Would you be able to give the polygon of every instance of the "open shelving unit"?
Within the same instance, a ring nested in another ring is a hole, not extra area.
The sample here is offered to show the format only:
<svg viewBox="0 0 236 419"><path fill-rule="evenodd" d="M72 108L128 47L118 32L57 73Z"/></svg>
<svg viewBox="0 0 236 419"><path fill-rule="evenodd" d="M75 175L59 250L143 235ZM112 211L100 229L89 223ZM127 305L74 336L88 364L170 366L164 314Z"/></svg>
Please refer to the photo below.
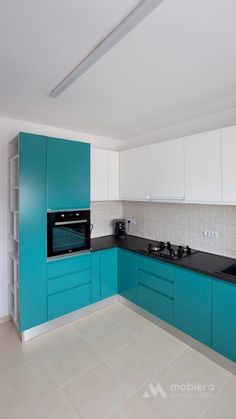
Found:
<svg viewBox="0 0 236 419"><path fill-rule="evenodd" d="M19 249L18 250L19 230L18 226L19 208L19 161L18 138L16 138L9 143L8 154L8 169L9 177L8 175L9 198L8 223L8 292L9 312L17 328L19 327L19 259L18 255Z"/></svg>

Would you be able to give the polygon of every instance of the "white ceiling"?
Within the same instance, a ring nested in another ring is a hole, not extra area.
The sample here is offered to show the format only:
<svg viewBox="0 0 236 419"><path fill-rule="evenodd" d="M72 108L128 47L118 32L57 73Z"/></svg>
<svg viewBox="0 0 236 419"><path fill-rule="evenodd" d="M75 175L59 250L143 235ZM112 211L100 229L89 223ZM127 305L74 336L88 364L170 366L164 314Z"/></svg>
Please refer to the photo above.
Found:
<svg viewBox="0 0 236 419"><path fill-rule="evenodd" d="M166 0L80 78L57 98L50 97L49 93L136 4L139 0L39 0L0 0L0 114L17 118L76 130L123 140L126 147L163 140L199 131L236 123L236 0Z"/></svg>

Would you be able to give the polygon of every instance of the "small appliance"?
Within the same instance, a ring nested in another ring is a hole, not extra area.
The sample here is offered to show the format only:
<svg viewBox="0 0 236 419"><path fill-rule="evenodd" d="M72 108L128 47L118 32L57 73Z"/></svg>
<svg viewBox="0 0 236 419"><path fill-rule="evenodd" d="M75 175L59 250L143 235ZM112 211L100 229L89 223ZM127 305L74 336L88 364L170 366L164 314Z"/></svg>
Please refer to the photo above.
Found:
<svg viewBox="0 0 236 419"><path fill-rule="evenodd" d="M122 238L122 239L126 238L127 233L126 228L126 220L124 219L116 219L115 221L114 219L115 229L115 236L118 238Z"/></svg>
<svg viewBox="0 0 236 419"><path fill-rule="evenodd" d="M47 256L50 257L76 252L90 250L90 237L91 233L90 214L90 210L77 210L73 211L47 212Z"/></svg>

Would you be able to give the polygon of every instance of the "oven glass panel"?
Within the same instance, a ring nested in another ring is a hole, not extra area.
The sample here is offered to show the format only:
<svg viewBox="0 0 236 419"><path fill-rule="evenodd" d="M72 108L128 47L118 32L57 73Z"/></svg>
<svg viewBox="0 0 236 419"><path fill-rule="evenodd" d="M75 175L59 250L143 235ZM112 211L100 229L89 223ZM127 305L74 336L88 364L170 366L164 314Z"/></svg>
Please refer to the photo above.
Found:
<svg viewBox="0 0 236 419"><path fill-rule="evenodd" d="M72 251L78 249L83 249L87 248L88 241L86 233L86 225L75 225L73 226L67 226L53 227L53 254L57 254L65 251L67 252Z"/></svg>

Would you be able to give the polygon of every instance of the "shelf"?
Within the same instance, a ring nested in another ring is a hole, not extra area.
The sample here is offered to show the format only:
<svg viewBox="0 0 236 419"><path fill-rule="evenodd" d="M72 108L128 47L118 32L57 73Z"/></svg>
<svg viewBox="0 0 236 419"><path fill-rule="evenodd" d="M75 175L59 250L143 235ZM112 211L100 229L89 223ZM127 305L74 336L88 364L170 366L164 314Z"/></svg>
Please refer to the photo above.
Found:
<svg viewBox="0 0 236 419"><path fill-rule="evenodd" d="M18 252L14 251L8 253L9 257L15 261L17 264L18 262Z"/></svg>
<svg viewBox="0 0 236 419"><path fill-rule="evenodd" d="M9 234L9 237L13 240L18 243L18 239L16 238L11 234Z"/></svg>
<svg viewBox="0 0 236 419"><path fill-rule="evenodd" d="M19 158L19 154L14 155L13 157L9 158L9 161L17 160Z"/></svg>
<svg viewBox="0 0 236 419"><path fill-rule="evenodd" d="M20 189L19 188L19 186L11 186L11 189L16 190Z"/></svg>
<svg viewBox="0 0 236 419"><path fill-rule="evenodd" d="M15 214L18 214L20 212L18 210L10 209L8 211Z"/></svg>

